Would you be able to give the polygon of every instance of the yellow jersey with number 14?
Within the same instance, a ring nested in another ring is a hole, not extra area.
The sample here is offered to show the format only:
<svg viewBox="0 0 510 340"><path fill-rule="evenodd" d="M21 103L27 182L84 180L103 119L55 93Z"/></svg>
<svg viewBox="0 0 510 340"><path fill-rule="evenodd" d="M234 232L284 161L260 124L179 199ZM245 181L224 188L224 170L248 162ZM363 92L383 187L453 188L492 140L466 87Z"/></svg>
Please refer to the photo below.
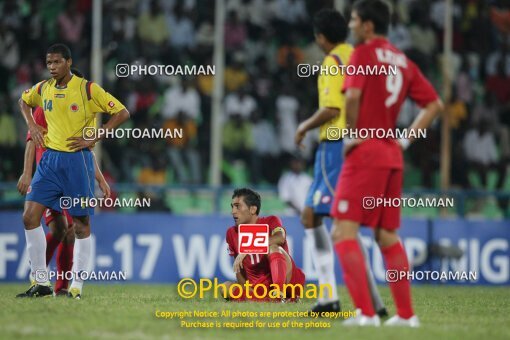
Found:
<svg viewBox="0 0 510 340"><path fill-rule="evenodd" d="M40 82L31 88L24 91L22 95L22 99L28 106L33 107L39 106L42 107L48 126L48 132L45 136L44 141L45 147L59 151L72 152L66 145L70 143L67 139L70 137L82 137L83 129L87 127L96 127L96 114L104 112L113 115L125 108L117 99L98 85L85 79L73 75L67 85L59 88L56 84L56 80L52 78L48 80Z"/></svg>
<svg viewBox="0 0 510 340"><path fill-rule="evenodd" d="M318 86L319 108L335 108L340 110L340 114L334 118L320 126L320 141L328 140L327 135L327 129L331 127L341 129L346 128L345 101L344 95L342 92L342 87L345 79L345 75L342 71L341 65L346 66L353 51L353 47L349 44L342 43L336 46L325 57L322 64L321 71L318 77Z"/></svg>

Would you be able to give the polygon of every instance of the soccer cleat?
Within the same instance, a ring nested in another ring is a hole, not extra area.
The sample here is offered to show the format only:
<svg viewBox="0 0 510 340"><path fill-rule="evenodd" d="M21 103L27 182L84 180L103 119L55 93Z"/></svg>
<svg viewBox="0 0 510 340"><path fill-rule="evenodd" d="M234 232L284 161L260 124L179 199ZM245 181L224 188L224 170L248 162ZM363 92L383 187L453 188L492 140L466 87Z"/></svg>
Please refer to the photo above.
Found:
<svg viewBox="0 0 510 340"><path fill-rule="evenodd" d="M70 288L69 292L67 293L67 297L80 300L81 298L81 290L78 288Z"/></svg>
<svg viewBox="0 0 510 340"><path fill-rule="evenodd" d="M420 326L419 318L415 315L407 319L401 318L400 316L396 315L395 315L384 323L384 326L400 326L411 327L416 328Z"/></svg>
<svg viewBox="0 0 510 340"><path fill-rule="evenodd" d="M16 298L23 298L42 297L53 296L53 291L51 285L32 284L30 287L26 292L16 295Z"/></svg>
<svg viewBox="0 0 510 340"><path fill-rule="evenodd" d="M345 326L370 326L379 327L380 325L380 319L378 315L376 313L374 316L370 317L362 314L361 309L357 309L356 312L356 316L348 319L343 322L344 327Z"/></svg>
<svg viewBox="0 0 510 340"><path fill-rule="evenodd" d="M319 313L320 317L322 312L340 312L341 310L339 301L333 301L335 302L330 302L325 304L321 304L318 302L314 305L311 311L315 313Z"/></svg>
<svg viewBox="0 0 510 340"><path fill-rule="evenodd" d="M54 292L54 296L59 297L63 296L67 296L68 294L68 290L66 289L61 289L58 291Z"/></svg>
<svg viewBox="0 0 510 340"><path fill-rule="evenodd" d="M377 315L381 318L388 317L389 314L388 313L385 307L382 308L377 311Z"/></svg>

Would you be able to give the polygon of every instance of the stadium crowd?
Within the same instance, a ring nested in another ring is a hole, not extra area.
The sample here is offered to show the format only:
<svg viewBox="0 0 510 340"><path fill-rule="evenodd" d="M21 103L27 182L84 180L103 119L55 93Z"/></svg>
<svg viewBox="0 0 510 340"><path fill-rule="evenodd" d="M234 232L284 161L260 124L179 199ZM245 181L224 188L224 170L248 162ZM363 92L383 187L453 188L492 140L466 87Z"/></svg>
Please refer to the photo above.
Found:
<svg viewBox="0 0 510 340"><path fill-rule="evenodd" d="M115 65L121 63L188 65L211 65L214 43L214 0L105 1L103 11L103 87L126 105L132 116L128 127L183 128L185 138L162 140L111 139L103 142L102 166L106 177L113 181L146 184L207 184L210 144L211 102L213 75L199 75L195 77L139 76L120 78L115 75ZM226 54L224 112L222 119L224 160L222 168L225 183L244 179L253 184L276 183L297 152L306 161L310 170L317 136L309 136L306 150L298 150L294 143L294 134L299 122L312 113L317 105L316 78L297 76L297 64L319 64L324 56L314 42L311 18L318 9L333 5L334 1L274 0L226 0L225 44ZM453 64L446 67L453 80L452 97L446 108L452 129L452 184L462 188L472 188L474 182L469 174L477 174L482 187L488 186L488 174L497 174L496 188L503 188L510 157L510 55L508 49L510 26L510 1L455 1L453 13ZM76 67L89 79L92 27L91 0L0 1L0 4L0 150L0 182L16 181L22 168L26 128L16 103L23 90L49 76L45 68L45 50L52 42L63 42L71 47ZM390 40L416 62L441 94L442 78L442 60L445 2L440 0L392 0L394 11ZM436 123L424 139L414 144L406 154L407 167L420 172L420 187L436 188L439 165L440 121ZM411 103L406 103L399 119L399 125L406 128L419 110ZM336 1L347 9L351 1Z"/></svg>

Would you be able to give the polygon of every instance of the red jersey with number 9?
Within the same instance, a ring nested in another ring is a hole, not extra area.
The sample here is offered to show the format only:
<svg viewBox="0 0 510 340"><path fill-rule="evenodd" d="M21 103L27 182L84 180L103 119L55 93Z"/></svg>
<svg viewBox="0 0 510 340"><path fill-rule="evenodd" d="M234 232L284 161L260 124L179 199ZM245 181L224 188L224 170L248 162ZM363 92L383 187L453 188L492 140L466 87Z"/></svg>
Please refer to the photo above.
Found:
<svg viewBox="0 0 510 340"><path fill-rule="evenodd" d="M267 254L247 254L243 261L243 267L246 274L246 279L253 283L266 276L271 273L268 256ZM269 236L279 231L283 232L285 238L286 236L286 231L280 218L276 216L269 216L265 217L258 217L256 224L268 224L269 228ZM226 241L228 245L228 253L235 258L239 254L238 247L238 226L232 226L227 230L226 237ZM285 241L282 247L290 256L287 241Z"/></svg>
<svg viewBox="0 0 510 340"><path fill-rule="evenodd" d="M355 66L355 70L364 69L377 70L386 69L388 74L369 75L357 73L347 75L343 87L343 93L350 89L358 89L362 92L356 128L358 132L362 129L382 129L395 131L397 118L404 100L409 96L420 108L438 99L438 95L430 83L423 75L417 66L387 40L383 38L377 38L365 43L358 45L351 56L349 64ZM401 146L392 139L369 139L357 146L347 155L346 160L350 158L349 163L367 167L384 168L394 168L403 169L403 163ZM396 75L392 70L396 66Z"/></svg>

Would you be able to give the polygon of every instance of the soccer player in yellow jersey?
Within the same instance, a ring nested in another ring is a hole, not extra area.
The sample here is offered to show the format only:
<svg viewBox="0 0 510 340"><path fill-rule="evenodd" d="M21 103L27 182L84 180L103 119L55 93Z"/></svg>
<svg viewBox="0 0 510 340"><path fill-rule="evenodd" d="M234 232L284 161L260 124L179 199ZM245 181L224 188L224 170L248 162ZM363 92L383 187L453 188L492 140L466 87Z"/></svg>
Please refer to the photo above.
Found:
<svg viewBox="0 0 510 340"><path fill-rule="evenodd" d="M313 308L313 312L335 312L340 310L340 304L336 286L333 250L331 239L322 217L328 216L334 196L334 192L343 161L342 156L343 144L340 131L346 127L345 104L345 99L342 93L344 78L341 66L346 65L354 48L345 42L347 35L347 24L343 16L337 11L330 9L322 9L314 16L313 23L316 42L326 55L323 61L318 79L319 108L311 117L300 123L295 135L295 141L297 145L302 146L302 141L308 131L320 127L320 143L316 152L314 170L314 180L309 190L301 218L308 238L312 240L312 255L318 277L319 284L329 284L333 290L330 296L321 297ZM369 279L375 308L380 314L385 315L386 311L376 287L373 275L369 272Z"/></svg>
<svg viewBox="0 0 510 340"><path fill-rule="evenodd" d="M89 216L93 214L93 208L81 205L71 206L65 197L72 199L94 197L94 160L90 149L99 139L83 139L83 128L96 127L96 113L106 112L112 116L102 128L112 131L129 118L129 113L121 103L98 85L87 80L73 75L71 71L72 60L69 48L62 44L54 44L47 50L46 64L52 78L38 83L23 93L19 101L19 105L35 145L48 148L43 155L27 193L23 216L27 246L30 261L31 273L36 282L24 295L30 297L48 296L52 294L52 289L48 279L45 260L46 243L44 231L40 224L43 213L47 207L62 213L63 204L73 218L76 239L74 247L73 264L73 279L68 296L79 299L82 293L83 281L79 273L87 270L90 258L90 225ZM31 114L32 108L42 106L47 122L47 130L36 124Z"/></svg>

